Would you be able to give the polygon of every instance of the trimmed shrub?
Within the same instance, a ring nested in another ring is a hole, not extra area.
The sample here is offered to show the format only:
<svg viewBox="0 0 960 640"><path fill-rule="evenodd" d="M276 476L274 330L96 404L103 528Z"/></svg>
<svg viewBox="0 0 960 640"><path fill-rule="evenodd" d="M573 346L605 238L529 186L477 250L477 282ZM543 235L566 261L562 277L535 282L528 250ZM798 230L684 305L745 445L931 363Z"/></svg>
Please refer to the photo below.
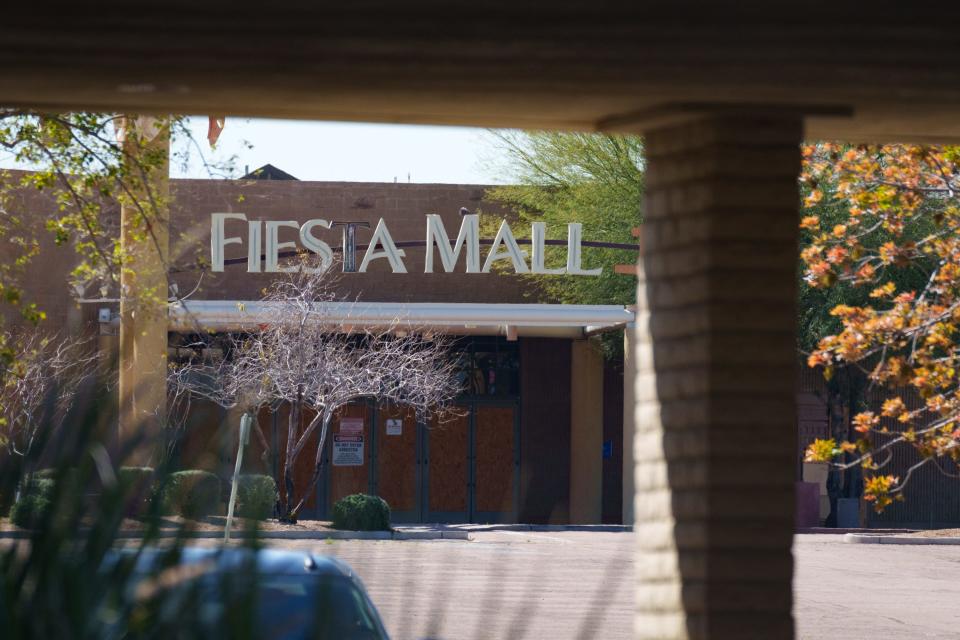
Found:
<svg viewBox="0 0 960 640"><path fill-rule="evenodd" d="M345 497L336 502L333 508L333 528L361 531L390 531L390 509L387 503L380 497L362 494L355 494Z"/></svg>
<svg viewBox="0 0 960 640"><path fill-rule="evenodd" d="M265 520L273 514L277 498L277 491L276 484L273 478L267 475L255 474L239 475L237 487L237 499L234 513L239 517L250 518L258 520Z"/></svg>
<svg viewBox="0 0 960 640"><path fill-rule="evenodd" d="M118 484L125 501L125 514L130 516L141 515L149 510L150 505L156 494L155 479L155 470L151 467L119 467L117 474Z"/></svg>
<svg viewBox="0 0 960 640"><path fill-rule="evenodd" d="M201 470L186 470L173 473L168 478L161 491L161 503L164 513L183 516L189 518L194 519L214 514L219 510L221 494L221 486L219 478L215 474Z"/></svg>
<svg viewBox="0 0 960 640"><path fill-rule="evenodd" d="M20 497L13 506L10 512L10 517L14 525L23 528L32 529L37 527L52 507L52 494L54 490L54 481L48 478L38 478L34 477L22 491Z"/></svg>

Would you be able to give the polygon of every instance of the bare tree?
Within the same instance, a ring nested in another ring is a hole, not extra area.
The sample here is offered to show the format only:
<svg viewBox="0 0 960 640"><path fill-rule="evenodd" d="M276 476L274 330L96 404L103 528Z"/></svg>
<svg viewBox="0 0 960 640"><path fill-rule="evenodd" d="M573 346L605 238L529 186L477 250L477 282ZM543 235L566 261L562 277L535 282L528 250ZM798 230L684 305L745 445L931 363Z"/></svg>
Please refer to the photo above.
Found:
<svg viewBox="0 0 960 640"><path fill-rule="evenodd" d="M14 345L16 356L0 386L0 439L9 454L27 459L42 429L55 431L60 428L85 384L98 374L98 356L89 339L67 336L47 335L38 330L26 331L14 335L6 334L3 342Z"/></svg>
<svg viewBox="0 0 960 640"><path fill-rule="evenodd" d="M361 319L345 321L344 302L336 298L328 271L304 263L266 290L256 324L247 334L229 340L229 347L203 364L191 363L174 368L175 383L227 407L239 406L256 415L255 409L278 400L290 403L279 509L281 520L295 521L321 475L323 452L332 419L340 408L354 401L367 398L407 405L422 417L445 408L459 393L455 362L449 357L449 341L445 336L427 334L405 324L403 318L397 318L388 326L366 326ZM311 480L306 487L296 488L293 471L297 460L318 428L319 436ZM313 414L304 426L305 411ZM259 438L267 445L258 424Z"/></svg>

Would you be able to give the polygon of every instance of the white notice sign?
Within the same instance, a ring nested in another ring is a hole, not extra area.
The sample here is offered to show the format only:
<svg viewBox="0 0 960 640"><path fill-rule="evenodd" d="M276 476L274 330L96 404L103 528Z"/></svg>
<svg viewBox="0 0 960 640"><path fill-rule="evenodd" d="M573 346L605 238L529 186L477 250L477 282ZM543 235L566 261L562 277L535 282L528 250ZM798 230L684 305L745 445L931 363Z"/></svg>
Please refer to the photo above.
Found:
<svg viewBox="0 0 960 640"><path fill-rule="evenodd" d="M386 419L386 435L398 436L402 436L402 427L403 423L402 419Z"/></svg>
<svg viewBox="0 0 960 640"><path fill-rule="evenodd" d="M347 436L337 434L333 436L333 466L362 466L364 463L364 439L362 435L356 436Z"/></svg>
<svg viewBox="0 0 960 640"><path fill-rule="evenodd" d="M364 422L363 418L353 418L345 417L340 419L340 424L339 433L343 435L362 436L364 432Z"/></svg>

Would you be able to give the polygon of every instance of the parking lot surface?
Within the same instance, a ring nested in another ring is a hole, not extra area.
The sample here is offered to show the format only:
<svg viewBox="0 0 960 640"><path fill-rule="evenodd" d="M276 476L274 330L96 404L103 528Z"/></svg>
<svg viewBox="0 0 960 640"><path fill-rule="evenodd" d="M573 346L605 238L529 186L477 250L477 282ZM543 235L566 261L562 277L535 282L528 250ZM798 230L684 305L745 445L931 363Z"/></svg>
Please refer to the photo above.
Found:
<svg viewBox="0 0 960 640"><path fill-rule="evenodd" d="M400 640L415 638L485 639L490 638L631 638L633 598L633 549L631 533L498 531L477 533L472 541L272 541L270 545L336 555L348 562L363 579L392 636ZM795 609L798 637L819 640L838 639L957 638L960 625L960 546L851 545L832 535L802 535L795 538Z"/></svg>

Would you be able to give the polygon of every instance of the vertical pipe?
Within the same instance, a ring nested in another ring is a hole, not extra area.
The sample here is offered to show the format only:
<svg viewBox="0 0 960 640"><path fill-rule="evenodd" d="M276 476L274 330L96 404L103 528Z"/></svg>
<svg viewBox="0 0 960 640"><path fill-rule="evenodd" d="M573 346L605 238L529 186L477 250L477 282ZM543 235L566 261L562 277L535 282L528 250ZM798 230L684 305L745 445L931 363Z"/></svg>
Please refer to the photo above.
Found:
<svg viewBox="0 0 960 640"><path fill-rule="evenodd" d="M237 494L238 479L241 471L243 454L245 446L249 443L249 436L253 417L251 413L245 412L241 418L238 448L234 471L232 479L231 489L224 538L224 542L229 542Z"/></svg>

